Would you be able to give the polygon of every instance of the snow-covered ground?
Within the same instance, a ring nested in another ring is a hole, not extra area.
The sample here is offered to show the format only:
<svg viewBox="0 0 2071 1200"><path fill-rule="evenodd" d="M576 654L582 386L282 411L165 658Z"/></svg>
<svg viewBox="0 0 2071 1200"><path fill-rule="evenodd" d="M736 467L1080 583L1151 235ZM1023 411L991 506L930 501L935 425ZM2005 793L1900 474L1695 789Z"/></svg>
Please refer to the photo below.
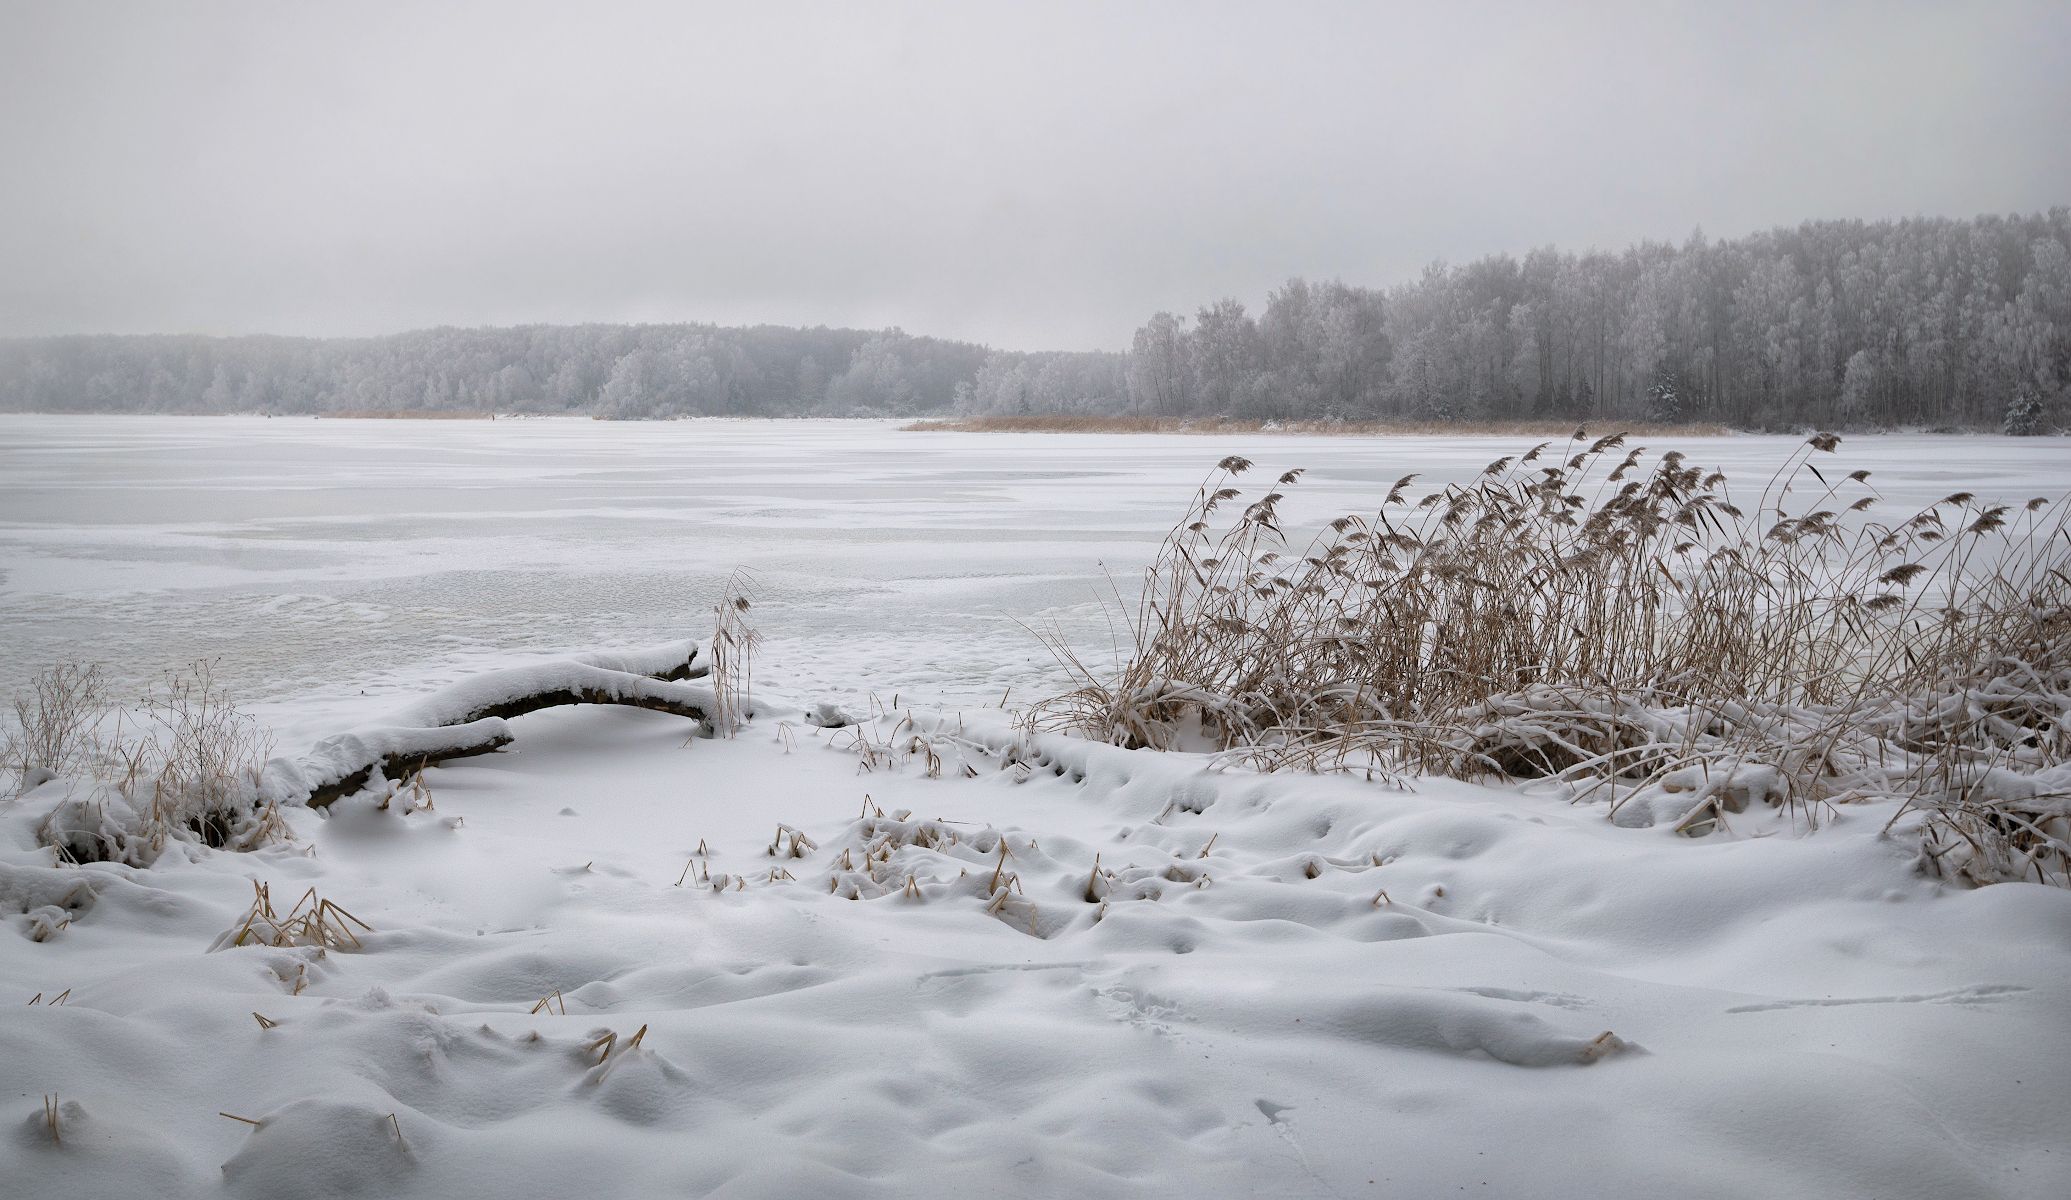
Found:
<svg viewBox="0 0 2071 1200"><path fill-rule="evenodd" d="M1017 750L992 702L1041 695L1058 677L1024 623L1056 620L1089 649L1105 644L1103 562L1124 589L1210 463L1227 452L1310 471L1287 513L1299 522L1361 507L1405 471L1456 479L1519 447L1506 440L942 435L847 423L440 423L0 416L0 686L55 660L99 659L134 680L203 654L273 727L282 751L407 710L435 686L513 662L694 636L733 566L758 573L761 716L733 740L689 740L679 716L582 707L514 717L512 748L428 771L432 806L289 811L294 841L248 854L172 850L153 867L53 868L28 819L50 794L0 807L0 1174L7 1196L1504 1196L2060 1197L2071 1193L2071 892L2014 884L1963 892L1921 877L1882 807L1846 808L1815 833L1778 816L1694 841L1525 790L1214 772L1197 756L1135 754L1052 739ZM1840 465L1869 468L1896 512L1962 488L2016 500L2066 489L2065 442L1887 437L1845 442ZM309 888L367 924L331 948L239 945L259 882L282 914ZM1681 447L1756 485L1795 440L1735 438ZM802 711L822 699L869 711L888 714L862 731L815 729Z"/></svg>

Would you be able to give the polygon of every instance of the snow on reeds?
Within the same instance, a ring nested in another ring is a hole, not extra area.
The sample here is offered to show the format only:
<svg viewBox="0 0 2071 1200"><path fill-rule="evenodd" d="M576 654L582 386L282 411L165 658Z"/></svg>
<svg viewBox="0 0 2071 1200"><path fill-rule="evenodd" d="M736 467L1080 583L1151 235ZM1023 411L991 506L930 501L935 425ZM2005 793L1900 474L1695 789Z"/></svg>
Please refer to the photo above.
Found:
<svg viewBox="0 0 2071 1200"><path fill-rule="evenodd" d="M1754 804L1780 805L1816 824L1829 804L1894 797L1923 835L1925 864L1951 878L2071 880L2071 532L2062 509L2041 498L2010 506L1961 491L1895 523L1878 519L1868 471L1824 472L1814 459L1837 450L1835 435L1812 436L1749 498L1735 497L1722 473L1582 433L1491 463L1474 481L1416 495L1406 475L1367 513L1341 516L1300 549L1283 532L1279 509L1299 470L1248 496L1234 484L1253 464L1227 457L1204 483L1147 570L1127 662L1103 678L1056 645L1082 686L1037 708L1034 722L1130 747L1219 749L1248 766L1551 779L1607 804L1615 819L1705 834Z"/></svg>

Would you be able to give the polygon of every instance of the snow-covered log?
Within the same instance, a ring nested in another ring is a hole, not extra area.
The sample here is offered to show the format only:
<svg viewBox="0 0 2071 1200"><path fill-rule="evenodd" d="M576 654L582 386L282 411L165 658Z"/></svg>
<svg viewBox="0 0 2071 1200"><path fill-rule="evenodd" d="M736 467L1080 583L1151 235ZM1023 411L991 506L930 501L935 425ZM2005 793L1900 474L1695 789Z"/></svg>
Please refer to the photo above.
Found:
<svg viewBox="0 0 2071 1200"><path fill-rule="evenodd" d="M401 711L384 724L326 738L304 755L271 759L262 772L259 791L262 801L323 807L383 779L399 782L427 765L497 751L514 739L508 719L549 708L577 704L614 704L677 715L705 725L716 706L712 689L682 681L702 674L696 642L685 641L641 651L589 655L579 658L492 671L450 684Z"/></svg>
<svg viewBox="0 0 2071 1200"><path fill-rule="evenodd" d="M708 673L707 664L698 661L701 643L698 639L685 639L645 649L595 653L573 657L568 661L610 670L646 676L665 681L679 681L702 678Z"/></svg>
<svg viewBox="0 0 2071 1200"><path fill-rule="evenodd" d="M494 752L514 740L506 720L494 717L452 726L425 728L375 728L327 737L299 758L276 758L265 764L259 789L263 800L320 807L364 789L377 776L398 782L426 765Z"/></svg>
<svg viewBox="0 0 2071 1200"><path fill-rule="evenodd" d="M674 714L702 722L706 720L716 703L711 689L698 685L663 680L574 661L502 669L465 679L440 690L397 715L396 725L419 727L439 727L461 725L489 718L510 718L552 707L576 704L618 704Z"/></svg>

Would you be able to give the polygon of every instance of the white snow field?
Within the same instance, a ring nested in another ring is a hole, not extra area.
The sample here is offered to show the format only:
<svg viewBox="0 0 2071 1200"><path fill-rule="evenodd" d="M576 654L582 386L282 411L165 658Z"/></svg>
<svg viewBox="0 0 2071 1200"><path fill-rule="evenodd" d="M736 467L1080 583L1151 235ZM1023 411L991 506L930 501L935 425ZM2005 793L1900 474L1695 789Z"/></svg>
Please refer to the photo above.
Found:
<svg viewBox="0 0 2071 1200"><path fill-rule="evenodd" d="M2035 1197L2071 1196L2071 891L2017 883L1966 891L1923 876L1887 805L1845 806L1816 830L1774 813L1700 840L1629 827L1531 788L1241 773L1206 759L1015 736L1004 711L1063 682L1027 625L1057 624L1098 663L1107 649L1104 562L1122 592L1217 457L1311 470L1285 510L1294 523L1363 507L1406 470L1459 479L1522 445L1503 439L930 435L859 423L376 422L0 416L0 690L57 661L102 661L128 691L204 655L270 729L282 756L403 744L387 726L471 717L502 679L548 680L640 662L598 656L706 634L721 581L738 565L757 574L755 718L728 740L670 713L585 705L510 717L506 749L428 769L422 791L283 810L292 839L243 854L172 842L152 866L60 866L36 829L88 786L59 778L0 806L0 1194L35 1197L1268 1196ZM2071 487L2064 440L1850 438L1837 462L1869 469L1894 512L1964 489L2015 500ZM1735 438L1667 444L1758 485L1796 439ZM821 702L876 720L825 730L805 718ZM265 885L276 919L254 919L255 885Z"/></svg>

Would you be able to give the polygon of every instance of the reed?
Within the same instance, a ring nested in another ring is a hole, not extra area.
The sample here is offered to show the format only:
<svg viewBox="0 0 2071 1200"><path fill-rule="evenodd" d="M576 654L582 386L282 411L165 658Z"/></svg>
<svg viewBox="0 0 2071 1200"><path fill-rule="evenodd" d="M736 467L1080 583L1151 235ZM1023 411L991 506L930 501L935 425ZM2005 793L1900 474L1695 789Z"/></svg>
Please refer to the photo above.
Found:
<svg viewBox="0 0 2071 1200"><path fill-rule="evenodd" d="M1127 661L1098 676L1053 637L1049 641L1080 686L1033 709L1032 722L1132 747L1214 750L1251 767L1555 779L1611 806L1683 804L1676 827L1701 834L1755 803L1785 806L1814 822L1834 803L1895 796L1923 820L1929 865L1965 879L2071 877L2071 809L2055 779L2071 745L2071 536L2062 507L2041 499L2010 507L1960 491L1898 522L1879 521L1868 471L1821 471L1840 439L1825 433L1807 439L1748 500L1676 451L1652 458L1617 434L1592 440L1583 431L1492 463L1473 481L1416 494L1414 475L1399 480L1370 512L1341 516L1298 549L1281 526L1280 508L1299 471L1248 497L1235 485L1253 464L1227 457L1205 481L1147 569Z"/></svg>
<svg viewBox="0 0 2071 1200"><path fill-rule="evenodd" d="M762 638L748 622L753 576L744 569L736 569L729 577L714 608L714 631L711 639L709 679L715 698L712 720L717 734L731 738L752 714L752 661Z"/></svg>

